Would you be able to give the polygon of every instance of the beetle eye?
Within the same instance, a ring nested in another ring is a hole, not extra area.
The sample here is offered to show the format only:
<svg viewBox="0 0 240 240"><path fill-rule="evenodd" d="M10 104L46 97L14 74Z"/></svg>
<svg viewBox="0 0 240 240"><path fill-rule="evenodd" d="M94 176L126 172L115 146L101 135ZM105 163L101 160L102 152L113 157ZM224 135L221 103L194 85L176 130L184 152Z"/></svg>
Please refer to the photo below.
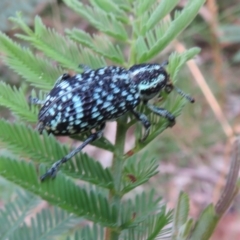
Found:
<svg viewBox="0 0 240 240"><path fill-rule="evenodd" d="M66 73L65 72L62 76L62 80L65 80L71 77L70 74Z"/></svg>

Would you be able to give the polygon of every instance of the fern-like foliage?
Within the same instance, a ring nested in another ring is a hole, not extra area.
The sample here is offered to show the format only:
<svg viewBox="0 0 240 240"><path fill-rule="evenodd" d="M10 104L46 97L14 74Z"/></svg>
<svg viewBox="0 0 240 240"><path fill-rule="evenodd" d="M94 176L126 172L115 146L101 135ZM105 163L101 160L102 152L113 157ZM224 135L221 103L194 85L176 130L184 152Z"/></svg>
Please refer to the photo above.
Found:
<svg viewBox="0 0 240 240"><path fill-rule="evenodd" d="M155 159L148 159L147 154L145 154L138 160L136 156L136 155L130 158L126 162L124 166L123 173L123 178L122 182L123 186L122 190L123 194L124 194L130 191L136 187L148 181L150 178L158 173L157 169L158 165Z"/></svg>
<svg viewBox="0 0 240 240"><path fill-rule="evenodd" d="M32 128L24 126L23 124L13 124L4 120L0 120L0 141L6 145L12 152L18 156L26 159L30 159L36 163L45 163L47 162L52 163L59 159L63 156L67 154L70 150L67 146L61 145L53 136L49 136L44 133L42 138L36 131L35 132ZM62 168L65 173L72 177L76 177L89 182L97 184L102 187L109 188L113 187L113 179L109 169L108 168L104 169L102 165L92 159L85 154L81 154L81 156L76 156L76 162L70 162Z"/></svg>
<svg viewBox="0 0 240 240"><path fill-rule="evenodd" d="M75 183L69 179L64 175L58 174L55 180L46 182L46 184L41 184L37 175L34 164L23 161L18 161L18 160L5 157L0 157L0 171L1 175L24 188L40 196L48 201L53 204L61 207L66 210L79 216L83 216L91 221L98 222L106 226L115 227L117 222L116 206L107 204L107 196L101 191L93 190L89 190L85 187L80 187ZM45 169L41 167L40 172L43 173Z"/></svg>
<svg viewBox="0 0 240 240"><path fill-rule="evenodd" d="M52 86L55 81L62 72L62 71L54 66L51 62L46 59L38 57L29 49L25 47L21 47L18 43L14 42L7 36L3 33L0 32L0 43L1 51L4 55L3 59L6 64L18 74L20 75L28 82L33 86L43 89L49 90Z"/></svg>
<svg viewBox="0 0 240 240"><path fill-rule="evenodd" d="M22 120L27 121L33 123L35 123L37 119L37 115L38 109L34 106L30 107L28 103L26 101L26 94L23 88L17 89L16 87L12 87L3 82L0 82L0 99L1 105L9 108L15 116L19 117ZM12 95L12 98L8 97Z"/></svg>
<svg viewBox="0 0 240 240"><path fill-rule="evenodd" d="M23 195L19 199L23 207L19 208L18 202L7 204L0 217L0 234L6 239L50 239L64 234L67 239L154 239L169 236L170 229L166 227L172 221L172 212L167 210L160 197L153 191L143 192L129 198L125 195L157 174L158 162L148 154L138 157L137 152L141 150L167 128L168 124L166 120L155 115L143 106L139 106L138 110L147 115L152 125L149 136L145 142L138 142L142 135L142 128L138 123L135 132L136 141L133 149L124 155L124 145L126 133L129 127L136 123L136 119L127 114L118 120L115 146L104 138L92 143L97 147L113 152L112 166L104 168L101 164L84 153L80 153L61 168L55 179L40 183L39 176L53 163L67 154L70 150L69 146L58 142L55 137L44 132L41 136L30 124L36 124L39 107L28 104L29 86L33 87L31 95L44 99L45 95L50 91L59 75L66 71L82 72L78 64L84 64L94 69L110 64L119 65L128 68L134 64L151 61L156 56L179 34L187 27L198 12L205 0L189 1L185 8L170 15L179 2L166 0L159 1L153 0L89 0L88 4L75 0L63 0L65 4L96 29L93 35L76 28L65 30L65 34L58 33L55 29L46 27L39 16L35 17L34 25L31 29L23 19L20 13L10 19L13 24L22 31L15 36L25 43L24 47L11 39L5 33L0 33L0 49L3 62L23 79L24 83L18 88L0 82L0 105L9 108L16 119L13 123L0 118L0 145L6 148L12 153L8 156L0 154L0 174L6 179L39 196L58 208L43 210L31 219L30 226L23 222L26 215L37 204L31 194L27 200ZM193 48L181 54L174 53L170 55L167 70L173 80L176 84L178 71L185 63L199 52L198 48ZM156 100L155 105L164 106L176 116L180 114L186 100L173 94L169 96L163 93L161 101ZM77 222L82 222L83 218L92 221L94 225L75 228ZM71 136L76 140L82 140L90 134L86 132L78 136ZM14 217L12 213L15 211L19 212ZM176 229L178 229L177 221L175 216ZM4 222L5 217L8 221Z"/></svg>
<svg viewBox="0 0 240 240"><path fill-rule="evenodd" d="M73 215L69 215L66 211L64 211L59 208L55 207L52 209L41 209L41 211L35 215L34 212L36 207L40 207L41 200L37 197L27 192L17 191L16 193L17 195L14 200L6 204L4 210L0 210L0 235L1 233L0 239L9 239L13 240L20 239L28 240L37 239L50 239L54 236L58 236L69 232L73 229L80 223L81 223L82 219ZM29 214L32 214L31 222L30 224L25 221Z"/></svg>
<svg viewBox="0 0 240 240"><path fill-rule="evenodd" d="M27 41L39 50L45 53L46 56L59 63L63 67L68 69L72 69L79 72L79 64L83 63L94 68L98 68L106 65L105 61L100 57L95 56L89 51L80 46L79 46L68 38L59 34L53 29L49 29L44 25L39 17L35 17L35 32L32 31L24 22L20 14L18 14L16 18L11 18L11 21L23 30L27 35L19 34L15 35L23 40Z"/></svg>
<svg viewBox="0 0 240 240"><path fill-rule="evenodd" d="M26 193L22 193L21 191L17 191L17 195L16 200L7 204L6 203L4 210L0 210L0 239L8 239L11 235L22 223L25 218L39 203L39 198L38 198L32 194Z"/></svg>
<svg viewBox="0 0 240 240"><path fill-rule="evenodd" d="M95 225L92 226L94 227L87 226L80 230L76 232L75 232L74 236L68 237L67 240L83 240L87 239L92 240L100 240L104 239L104 229L102 227Z"/></svg>

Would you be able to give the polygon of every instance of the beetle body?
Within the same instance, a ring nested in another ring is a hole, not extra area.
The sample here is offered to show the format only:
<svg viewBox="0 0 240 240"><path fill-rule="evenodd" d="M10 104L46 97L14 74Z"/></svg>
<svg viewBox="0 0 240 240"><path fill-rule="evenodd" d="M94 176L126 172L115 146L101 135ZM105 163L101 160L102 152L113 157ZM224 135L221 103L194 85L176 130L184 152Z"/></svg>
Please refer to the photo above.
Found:
<svg viewBox="0 0 240 240"><path fill-rule="evenodd" d="M77 134L95 128L107 121L115 120L127 112L134 109L142 101L147 101L156 95L167 83L168 77L163 67L156 64L143 64L134 66L128 70L120 67L111 66L94 70L88 70L81 74L78 74L72 77L65 74L57 82L47 97L44 104L41 109L38 116L39 122L39 131L42 132L44 128L46 131L55 135L70 135Z"/></svg>
<svg viewBox="0 0 240 240"><path fill-rule="evenodd" d="M55 135L70 135L79 134L88 130L96 129L81 145L53 164L51 168L40 178L44 180L47 176L54 177L59 167L79 152L88 144L94 141L102 136L106 121L113 121L127 112L131 112L137 120L141 122L145 129L145 133L141 141L146 139L150 131L151 124L146 116L142 113L135 111L136 107L141 103L145 104L153 113L166 118L169 122L169 126L173 126L175 122L175 117L165 109L152 105L148 101L164 90L168 93L175 88L177 92L193 103L193 99L171 84L169 77L164 67L166 63L161 65L157 64L143 64L135 65L128 69L114 66L110 66L94 70L84 66L84 73L73 76L65 74L58 78L53 88L43 102L37 99L31 98L31 102L42 105L38 117L38 130L41 134L44 130Z"/></svg>

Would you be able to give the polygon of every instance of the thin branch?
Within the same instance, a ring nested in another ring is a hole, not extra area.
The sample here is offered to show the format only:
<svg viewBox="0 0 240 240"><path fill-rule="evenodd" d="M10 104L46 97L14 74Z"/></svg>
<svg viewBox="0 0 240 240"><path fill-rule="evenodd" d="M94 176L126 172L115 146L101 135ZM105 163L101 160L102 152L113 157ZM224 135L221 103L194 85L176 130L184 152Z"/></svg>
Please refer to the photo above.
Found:
<svg viewBox="0 0 240 240"><path fill-rule="evenodd" d="M221 217L224 213L229 207L234 197L235 197L238 192L239 188L237 185L238 178L240 166L240 138L236 139L233 146L233 150L231 164L229 172L227 177L227 181L219 200L218 201L215 207L216 214L217 213Z"/></svg>

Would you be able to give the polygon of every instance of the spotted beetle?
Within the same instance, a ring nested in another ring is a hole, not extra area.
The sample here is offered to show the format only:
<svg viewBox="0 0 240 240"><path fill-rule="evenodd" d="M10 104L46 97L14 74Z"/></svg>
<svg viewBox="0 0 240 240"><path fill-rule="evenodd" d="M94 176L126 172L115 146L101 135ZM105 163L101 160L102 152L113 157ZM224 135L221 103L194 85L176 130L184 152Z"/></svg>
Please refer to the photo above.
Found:
<svg viewBox="0 0 240 240"><path fill-rule="evenodd" d="M165 109L150 104L149 101L163 90L169 93L174 89L181 95L186 98L191 102L195 102L193 98L186 94L178 88L172 85L169 76L164 68L167 62L160 64L141 64L135 65L127 69L115 66L110 66L101 68L94 70L82 65L84 72L73 76L65 73L58 78L54 86L44 101L34 98L29 99L31 103L40 105L42 106L38 115L38 124L37 129L41 134L44 130L55 135L70 135L79 134L88 130L96 129L81 145L53 164L51 168L41 177L41 181L48 177L54 177L62 164L66 162L90 143L100 138L103 134L104 127L106 122L115 120L127 112L131 112L137 120L141 122L145 129L145 133L141 141L145 140L149 133L151 125L146 115L135 110L140 103L144 104L154 113L167 119L172 127L175 123L175 117Z"/></svg>

